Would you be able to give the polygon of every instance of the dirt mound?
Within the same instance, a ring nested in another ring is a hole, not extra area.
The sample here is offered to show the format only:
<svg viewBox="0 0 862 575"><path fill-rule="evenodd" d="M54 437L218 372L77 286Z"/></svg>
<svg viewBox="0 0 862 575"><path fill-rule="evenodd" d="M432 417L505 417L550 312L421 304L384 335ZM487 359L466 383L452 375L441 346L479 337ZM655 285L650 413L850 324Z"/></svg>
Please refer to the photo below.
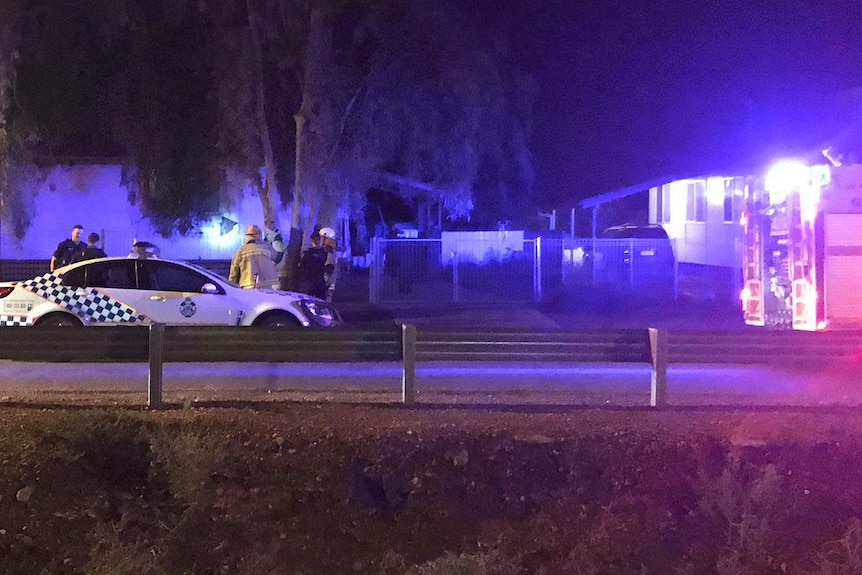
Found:
<svg viewBox="0 0 862 575"><path fill-rule="evenodd" d="M566 413L402 409L387 407L262 404L242 407L193 409L148 413L127 409L26 409L4 406L0 426L0 572L11 575L39 573L146 574L201 573L379 573L383 574L504 573L821 573L827 563L837 569L859 565L862 468L858 467L860 419L856 413L707 411L577 411Z"/></svg>

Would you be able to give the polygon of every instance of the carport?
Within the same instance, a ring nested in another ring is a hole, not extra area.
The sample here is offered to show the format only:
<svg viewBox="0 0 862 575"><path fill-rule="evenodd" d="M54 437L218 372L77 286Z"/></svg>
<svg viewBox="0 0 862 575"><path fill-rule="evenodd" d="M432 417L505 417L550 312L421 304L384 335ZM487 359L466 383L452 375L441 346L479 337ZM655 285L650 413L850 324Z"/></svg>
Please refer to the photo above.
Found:
<svg viewBox="0 0 862 575"><path fill-rule="evenodd" d="M596 239L598 232L598 208L604 204L625 198L637 194L647 192L654 187L662 185L675 180L675 178L669 177L665 177L660 179L640 183L583 199L577 204L581 209L592 209L591 224L591 237Z"/></svg>

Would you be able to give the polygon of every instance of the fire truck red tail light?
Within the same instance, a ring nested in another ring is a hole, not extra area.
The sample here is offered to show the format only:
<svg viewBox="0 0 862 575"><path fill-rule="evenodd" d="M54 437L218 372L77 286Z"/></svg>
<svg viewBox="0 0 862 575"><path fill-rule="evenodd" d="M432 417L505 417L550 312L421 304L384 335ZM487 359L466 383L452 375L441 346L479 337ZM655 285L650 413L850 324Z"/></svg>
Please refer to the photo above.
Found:
<svg viewBox="0 0 862 575"><path fill-rule="evenodd" d="M10 294L14 289L14 287L10 286L6 286L8 287L0 287L0 299L4 298Z"/></svg>

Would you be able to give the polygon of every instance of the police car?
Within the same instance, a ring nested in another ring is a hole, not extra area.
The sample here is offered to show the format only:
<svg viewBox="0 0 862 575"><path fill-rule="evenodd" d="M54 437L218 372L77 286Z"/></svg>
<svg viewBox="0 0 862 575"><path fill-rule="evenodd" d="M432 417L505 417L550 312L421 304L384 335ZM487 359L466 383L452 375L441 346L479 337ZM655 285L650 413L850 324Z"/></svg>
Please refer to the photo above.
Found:
<svg viewBox="0 0 862 575"><path fill-rule="evenodd" d="M266 289L241 289L215 273L193 264L160 258L150 244L135 247L129 256L101 258L71 264L30 280L0 283L0 326L55 326L169 324L307 327L333 327L341 324L342 320L336 309L329 303L304 294Z"/></svg>

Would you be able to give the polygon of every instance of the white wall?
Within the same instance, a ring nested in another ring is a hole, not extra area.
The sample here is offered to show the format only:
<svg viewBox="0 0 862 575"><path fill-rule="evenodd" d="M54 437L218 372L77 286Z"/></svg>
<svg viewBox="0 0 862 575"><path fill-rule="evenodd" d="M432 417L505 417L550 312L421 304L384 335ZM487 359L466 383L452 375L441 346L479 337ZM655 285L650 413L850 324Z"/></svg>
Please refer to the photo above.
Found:
<svg viewBox="0 0 862 575"><path fill-rule="evenodd" d="M442 254L442 264L446 265L452 262L455 253L457 253L459 262L471 262L480 263L490 261L503 261L509 254L524 252L524 231L471 231L441 232Z"/></svg>
<svg viewBox="0 0 862 575"><path fill-rule="evenodd" d="M738 247L741 241L742 230L739 222L724 222L724 182L728 177L716 176L697 179L680 180L669 183L670 207L670 222L661 222L658 203L659 187L650 188L650 223L661 224L675 243L677 252L676 256L679 262L728 267L740 267L741 263ZM697 181L706 182L707 213L705 222L687 222L687 185Z"/></svg>
<svg viewBox="0 0 862 575"><path fill-rule="evenodd" d="M21 240L15 239L7 213L0 220L0 259L50 259L57 244L70 235L72 226L80 223L84 228L84 236L93 231L104 235L105 251L110 255L127 255L134 240L148 240L159 246L163 257L183 260L206 259L229 259L242 242L244 226L254 223L262 226L263 218L260 202L256 194L247 186L240 184L229 194L233 204L221 215L239 223L228 233L221 236L219 228L221 217L216 218L188 236L167 239L157 234L137 206L129 203L127 188L121 184L121 165L76 164L42 169L33 177L29 178L22 189L29 197L32 219L30 226ZM286 211L279 219L283 222L288 221L289 215Z"/></svg>

